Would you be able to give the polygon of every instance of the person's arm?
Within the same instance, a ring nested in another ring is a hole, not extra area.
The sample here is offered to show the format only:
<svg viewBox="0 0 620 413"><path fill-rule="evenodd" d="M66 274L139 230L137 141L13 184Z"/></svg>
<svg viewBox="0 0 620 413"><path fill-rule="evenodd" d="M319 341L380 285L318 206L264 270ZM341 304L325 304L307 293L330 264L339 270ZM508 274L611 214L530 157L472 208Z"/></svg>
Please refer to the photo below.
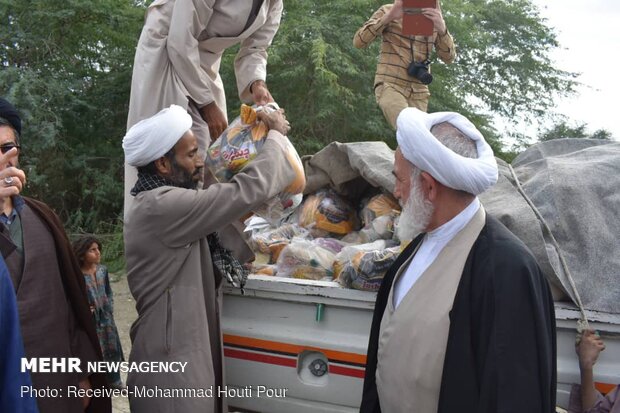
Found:
<svg viewBox="0 0 620 413"><path fill-rule="evenodd" d="M0 154L0 168L4 168L0 172L0 213L4 211L5 214L9 215L12 208L11 197L19 194L26 182L26 177L23 171L14 167L7 166L10 160L17 157L18 150L13 148L4 154ZM8 229L5 227L5 235L0 236L0 255L6 258L17 248L8 235Z"/></svg>
<svg viewBox="0 0 620 413"><path fill-rule="evenodd" d="M20 331L19 316L13 284L4 260L0 256L0 330L2 334L0 338L0 383L2 383L2 391L0 391L0 411L38 412L35 398L27 394L20 393L20 388L32 386L29 372L20 370L20 362L24 356L23 339Z"/></svg>
<svg viewBox="0 0 620 413"><path fill-rule="evenodd" d="M447 30L444 35L438 34L435 41L435 48L438 56L444 63L449 64L453 63L456 58L456 51L453 39L450 33Z"/></svg>
<svg viewBox="0 0 620 413"><path fill-rule="evenodd" d="M265 81L259 79L253 82L250 86L249 90L252 96L252 99L254 103L261 106L274 101L274 100L268 89Z"/></svg>
<svg viewBox="0 0 620 413"><path fill-rule="evenodd" d="M158 204L157 215L150 218L157 220L161 237L170 248L182 247L224 227L240 218L269 199L282 192L295 179L295 171L288 162L286 152L287 138L283 135L288 132L288 123L282 113L278 111L267 115L274 120L267 124L270 130L258 155L227 183L215 183L202 190L188 190L170 187L167 191L160 192L154 201ZM174 192L174 196L169 196L168 192Z"/></svg>
<svg viewBox="0 0 620 413"><path fill-rule="evenodd" d="M266 21L260 28L247 38L241 42L240 49L235 58L235 72L240 99L246 103L264 104L273 100L265 84L266 77L267 53L267 49L271 44L278 30L280 24L283 8L283 4L282 0L277 0L271 2Z"/></svg>
<svg viewBox="0 0 620 413"><path fill-rule="evenodd" d="M423 9L422 14L431 20L434 25L434 29L437 33L435 41L435 47L438 57L444 62L448 64L453 63L456 57L456 52L453 39L448 30L442 14L440 3L437 3L438 8L427 8Z"/></svg>
<svg viewBox="0 0 620 413"><path fill-rule="evenodd" d="M596 362L601 351L605 350L605 346L601 338L592 330L586 330L583 333L579 342L575 348L579 358L579 364L581 376L581 386L582 408L585 412L594 407L596 403L600 398L600 394L595 387L593 375L593 367Z"/></svg>
<svg viewBox="0 0 620 413"><path fill-rule="evenodd" d="M593 375L593 371L592 367L586 368L580 366L581 388L582 405L582 409L585 411L593 407L597 400L598 396L598 392L595 387L594 382Z"/></svg>
<svg viewBox="0 0 620 413"><path fill-rule="evenodd" d="M371 17L354 35L353 42L354 47L359 48L366 48L376 37L380 35L390 22L397 18L398 14L402 19L402 0L398 0L392 5L385 5L378 9ZM396 7L398 2L400 4L400 8Z"/></svg>

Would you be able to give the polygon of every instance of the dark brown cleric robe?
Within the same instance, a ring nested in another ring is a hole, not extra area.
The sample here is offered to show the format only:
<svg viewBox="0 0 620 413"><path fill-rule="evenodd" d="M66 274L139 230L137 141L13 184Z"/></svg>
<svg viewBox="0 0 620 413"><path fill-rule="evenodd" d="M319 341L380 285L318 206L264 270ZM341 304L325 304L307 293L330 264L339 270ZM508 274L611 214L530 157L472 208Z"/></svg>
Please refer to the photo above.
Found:
<svg viewBox="0 0 620 413"><path fill-rule="evenodd" d="M496 219L487 215L485 225L469 253L450 313L450 325L437 412L442 413L512 413L555 413L556 387L556 343L554 307L549 287L534 258L525 245ZM377 296L369 340L361 413L381 413L376 383L377 355L380 326L394 278L398 270L408 259L423 239L422 234L408 246L386 274Z"/></svg>
<svg viewBox="0 0 620 413"><path fill-rule="evenodd" d="M67 388L78 385L79 381L88 376L94 389L108 386L104 374L87 372L87 362L103 360L87 299L86 290L83 276L61 222L55 213L46 205L38 201L24 197L25 204L19 213L22 227L24 250L23 259L14 247L10 248L12 242L5 226L1 224L0 244L13 281L16 292L21 329L23 337L26 357L78 357L81 361L82 373L31 373L33 387L37 389L59 389L62 397L37 397L37 404L41 413L54 412L70 413L84 411L81 398L69 397ZM88 412L111 412L111 399L107 397L91 398Z"/></svg>

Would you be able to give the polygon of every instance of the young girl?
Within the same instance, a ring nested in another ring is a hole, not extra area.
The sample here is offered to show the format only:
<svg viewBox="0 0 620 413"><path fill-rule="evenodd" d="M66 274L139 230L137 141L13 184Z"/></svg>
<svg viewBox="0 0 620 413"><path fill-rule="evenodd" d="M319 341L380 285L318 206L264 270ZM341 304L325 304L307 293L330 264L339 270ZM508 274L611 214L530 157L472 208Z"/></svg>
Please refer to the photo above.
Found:
<svg viewBox="0 0 620 413"><path fill-rule="evenodd" d="M85 236L73 242L73 249L84 275L91 312L95 323L104 361L124 361L122 349L113 314L113 294L111 288L107 269L104 265L100 265L101 253L101 244L94 236ZM123 384L119 372L109 372L108 378L113 388L122 388Z"/></svg>

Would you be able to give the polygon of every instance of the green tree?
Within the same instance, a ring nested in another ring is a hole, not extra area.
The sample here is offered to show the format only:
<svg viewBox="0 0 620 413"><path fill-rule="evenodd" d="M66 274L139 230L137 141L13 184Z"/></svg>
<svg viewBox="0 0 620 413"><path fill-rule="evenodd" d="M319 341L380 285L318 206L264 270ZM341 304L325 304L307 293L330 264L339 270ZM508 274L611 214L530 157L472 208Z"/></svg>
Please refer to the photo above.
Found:
<svg viewBox="0 0 620 413"><path fill-rule="evenodd" d="M101 221L117 218L121 208L123 191L122 176L123 159L120 138L124 135L134 49L142 23L143 9L126 0L94 0L86 2L78 0L0 0L0 65L0 95L7 97L21 112L24 124L22 142L23 150L20 159L28 177L28 185L24 193L49 203L71 227L94 231Z"/></svg>
<svg viewBox="0 0 620 413"><path fill-rule="evenodd" d="M293 126L292 137L297 147L304 153L311 153L332 141L357 141L383 139L393 147L395 143L393 131L388 127L374 100L373 85L380 40L375 41L368 49L358 50L352 46L352 36L382 3L369 0L335 1L321 0L287 0L280 29L270 50L268 84L277 101L286 109ZM498 115L510 123L536 118L546 118L557 96L572 93L575 85L574 74L562 71L553 66L548 53L558 46L555 35L529 0L444 0L442 6L447 25L455 40L458 56L454 64L446 65L439 61L434 62L429 111L457 111L472 119L487 137L498 153L502 154L502 139L492 124L492 115ZM231 62L233 51L222 66L228 92L235 90ZM238 99L229 99L229 107L234 114L239 104Z"/></svg>
<svg viewBox="0 0 620 413"><path fill-rule="evenodd" d="M568 138L577 138L600 139L609 140L611 137L611 132L604 129L600 129L591 134L587 133L587 125L583 123L573 126L569 125L566 121L560 121L560 122L552 126L542 133L538 140L542 142L555 139Z"/></svg>
<svg viewBox="0 0 620 413"><path fill-rule="evenodd" d="M268 73L268 85L277 102L284 108L293 126L291 137L298 150L305 154L314 153L332 141L345 142L384 139L394 145L396 140L375 102L372 81L374 74L379 45L374 45L370 52L355 49L352 43L353 35L357 29L374 10L368 0L336 1L305 1L293 0L286 2L281 25L273 44L269 50ZM229 113L238 113L239 100L231 98L236 91L232 69L232 61L237 48L227 52L221 69L228 94Z"/></svg>
<svg viewBox="0 0 620 413"><path fill-rule="evenodd" d="M121 138L124 134L134 51L143 21L145 2L141 0L0 0L0 92L19 107L24 119L22 163L30 179L26 193L48 202L73 229L95 230L103 221L114 220L121 212L123 191ZM357 141L382 139L395 147L394 135L374 102L373 82L379 48L379 40L363 51L352 46L353 34L381 3L369 0L332 1L324 0L286 0L281 28L269 52L268 82L275 97L286 110L293 125L292 139L301 153L313 153L331 141ZM575 84L573 74L557 70L549 60L549 52L558 46L555 36L529 0L445 0L442 4L447 24L456 41L459 56L453 65L434 62L430 111L451 110L461 112L473 120L500 154L502 138L493 126L492 115L498 115L508 122L551 116L549 109L558 95L571 93ZM226 54L222 66L231 117L239 112L232 68L234 50Z"/></svg>

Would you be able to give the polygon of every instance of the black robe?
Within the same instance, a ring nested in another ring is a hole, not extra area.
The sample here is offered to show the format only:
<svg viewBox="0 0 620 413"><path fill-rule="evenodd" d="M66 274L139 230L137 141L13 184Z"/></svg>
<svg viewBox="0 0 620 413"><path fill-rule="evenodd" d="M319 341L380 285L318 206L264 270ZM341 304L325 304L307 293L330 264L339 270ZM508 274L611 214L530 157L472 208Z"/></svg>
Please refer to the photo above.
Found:
<svg viewBox="0 0 620 413"><path fill-rule="evenodd" d="M554 305L548 284L532 254L524 244L496 219L487 215L485 225L468 255L450 314L450 325L437 413L512 413L555 413L556 389L556 339ZM423 237L419 236L406 248L386 274L377 296L369 340L361 413L381 413L375 378L380 326L394 278L398 270L411 255Z"/></svg>

